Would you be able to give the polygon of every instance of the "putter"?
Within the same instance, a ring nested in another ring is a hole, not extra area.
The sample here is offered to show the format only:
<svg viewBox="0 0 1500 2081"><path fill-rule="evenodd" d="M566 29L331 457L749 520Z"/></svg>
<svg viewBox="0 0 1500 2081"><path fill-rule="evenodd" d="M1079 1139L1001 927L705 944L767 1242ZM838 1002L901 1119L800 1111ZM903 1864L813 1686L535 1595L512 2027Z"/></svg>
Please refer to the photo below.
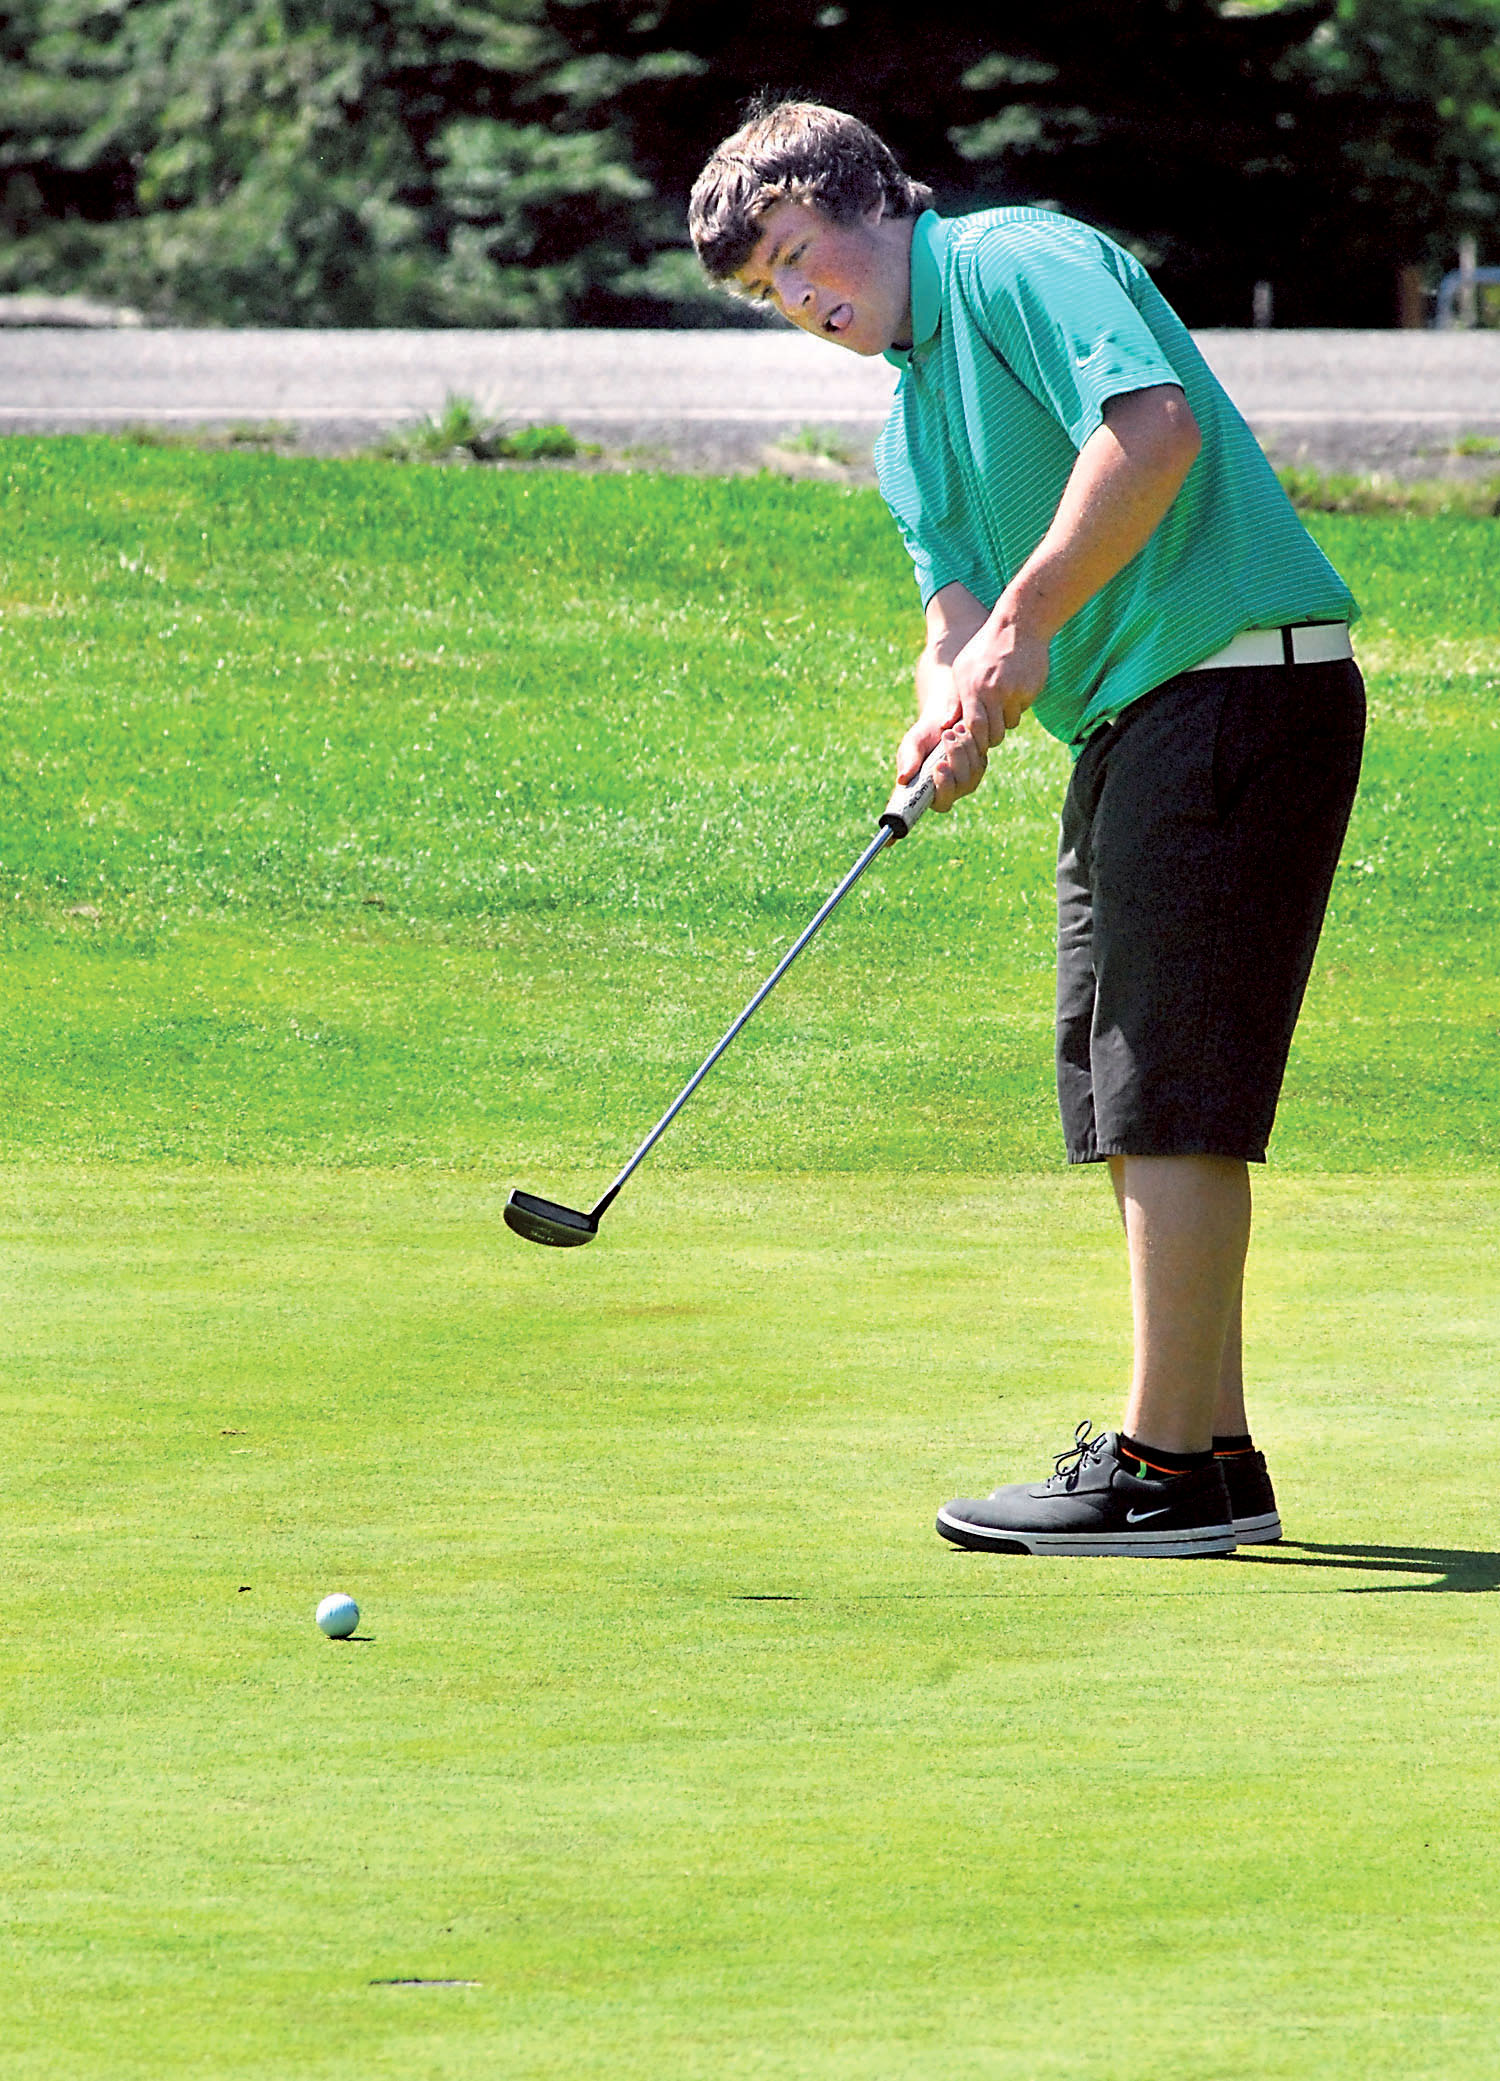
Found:
<svg viewBox="0 0 1500 2081"><path fill-rule="evenodd" d="M941 744L931 753L915 780L897 787L879 821L878 834L697 1070L600 1199L587 1213L514 1189L502 1213L508 1228L529 1241L554 1247L576 1247L590 1242L597 1233L600 1220L625 1184L707 1074L829 916L884 848L907 835L932 802L935 790L931 771L944 749Z"/></svg>

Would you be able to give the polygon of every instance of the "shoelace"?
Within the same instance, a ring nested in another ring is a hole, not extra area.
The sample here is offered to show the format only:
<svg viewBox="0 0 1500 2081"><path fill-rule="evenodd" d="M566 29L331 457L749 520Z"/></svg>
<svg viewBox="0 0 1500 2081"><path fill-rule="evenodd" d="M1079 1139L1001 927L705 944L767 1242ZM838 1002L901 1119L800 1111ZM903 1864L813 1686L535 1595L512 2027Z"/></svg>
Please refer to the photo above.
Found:
<svg viewBox="0 0 1500 2081"><path fill-rule="evenodd" d="M1092 1435L1092 1420L1085 1420L1076 1427L1074 1444L1055 1457L1055 1473L1047 1480L1046 1487L1060 1486L1068 1491L1074 1488L1086 1463L1100 1454L1105 1446L1108 1434L1103 1432Z"/></svg>

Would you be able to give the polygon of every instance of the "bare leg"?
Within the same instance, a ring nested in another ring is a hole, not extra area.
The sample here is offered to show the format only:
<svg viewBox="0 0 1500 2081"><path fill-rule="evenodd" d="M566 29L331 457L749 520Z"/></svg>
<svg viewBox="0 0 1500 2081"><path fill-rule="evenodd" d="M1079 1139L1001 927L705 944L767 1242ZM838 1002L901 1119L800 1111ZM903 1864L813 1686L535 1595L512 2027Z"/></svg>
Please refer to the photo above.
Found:
<svg viewBox="0 0 1500 2081"><path fill-rule="evenodd" d="M1250 1429L1244 1398L1243 1355L1243 1283L1241 1279L1223 1349L1213 1423L1214 1436L1249 1435ZM1108 1158L1111 1179L1123 1226L1125 1222L1124 1179L1125 1159L1121 1157Z"/></svg>
<svg viewBox="0 0 1500 2081"><path fill-rule="evenodd" d="M1248 1435L1250 1428L1244 1400L1243 1359L1243 1278L1241 1280L1223 1350L1213 1421L1213 1434L1223 1437Z"/></svg>
<svg viewBox="0 0 1500 2081"><path fill-rule="evenodd" d="M1179 1453L1207 1450L1215 1432L1245 1431L1240 1352L1243 1266L1251 1224L1247 1165L1227 1158L1191 1156L1111 1158L1110 1168L1125 1225L1131 1271L1135 1357L1124 1428L1136 1438Z"/></svg>

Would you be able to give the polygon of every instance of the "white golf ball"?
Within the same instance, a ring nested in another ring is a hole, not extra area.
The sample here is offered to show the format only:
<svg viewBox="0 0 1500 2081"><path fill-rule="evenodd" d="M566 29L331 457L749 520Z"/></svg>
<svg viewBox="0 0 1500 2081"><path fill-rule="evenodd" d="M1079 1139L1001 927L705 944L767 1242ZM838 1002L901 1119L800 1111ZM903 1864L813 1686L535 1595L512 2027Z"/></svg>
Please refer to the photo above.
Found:
<svg viewBox="0 0 1500 2081"><path fill-rule="evenodd" d="M334 1639L343 1639L353 1634L358 1626L360 1617L359 1607L353 1598L342 1592L328 1595L319 1603L315 1615L317 1625L327 1637Z"/></svg>

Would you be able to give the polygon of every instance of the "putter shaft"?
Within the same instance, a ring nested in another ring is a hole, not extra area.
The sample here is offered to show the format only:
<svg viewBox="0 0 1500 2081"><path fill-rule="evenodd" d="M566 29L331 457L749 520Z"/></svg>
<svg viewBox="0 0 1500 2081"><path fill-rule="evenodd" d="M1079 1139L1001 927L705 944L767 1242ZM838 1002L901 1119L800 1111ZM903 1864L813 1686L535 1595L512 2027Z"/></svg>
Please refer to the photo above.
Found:
<svg viewBox="0 0 1500 2081"><path fill-rule="evenodd" d="M897 785L881 817L876 836L662 1116L594 1207L587 1213L513 1189L502 1215L508 1227L528 1241L558 1247L583 1245L595 1235L602 1215L710 1070L840 902L885 847L906 835L935 799L935 769L945 752L941 742L929 755L915 779Z"/></svg>
<svg viewBox="0 0 1500 2081"><path fill-rule="evenodd" d="M710 1070L812 938L882 850L902 833L885 823L850 870L674 1100L591 1211L589 1219L596 1223Z"/></svg>

